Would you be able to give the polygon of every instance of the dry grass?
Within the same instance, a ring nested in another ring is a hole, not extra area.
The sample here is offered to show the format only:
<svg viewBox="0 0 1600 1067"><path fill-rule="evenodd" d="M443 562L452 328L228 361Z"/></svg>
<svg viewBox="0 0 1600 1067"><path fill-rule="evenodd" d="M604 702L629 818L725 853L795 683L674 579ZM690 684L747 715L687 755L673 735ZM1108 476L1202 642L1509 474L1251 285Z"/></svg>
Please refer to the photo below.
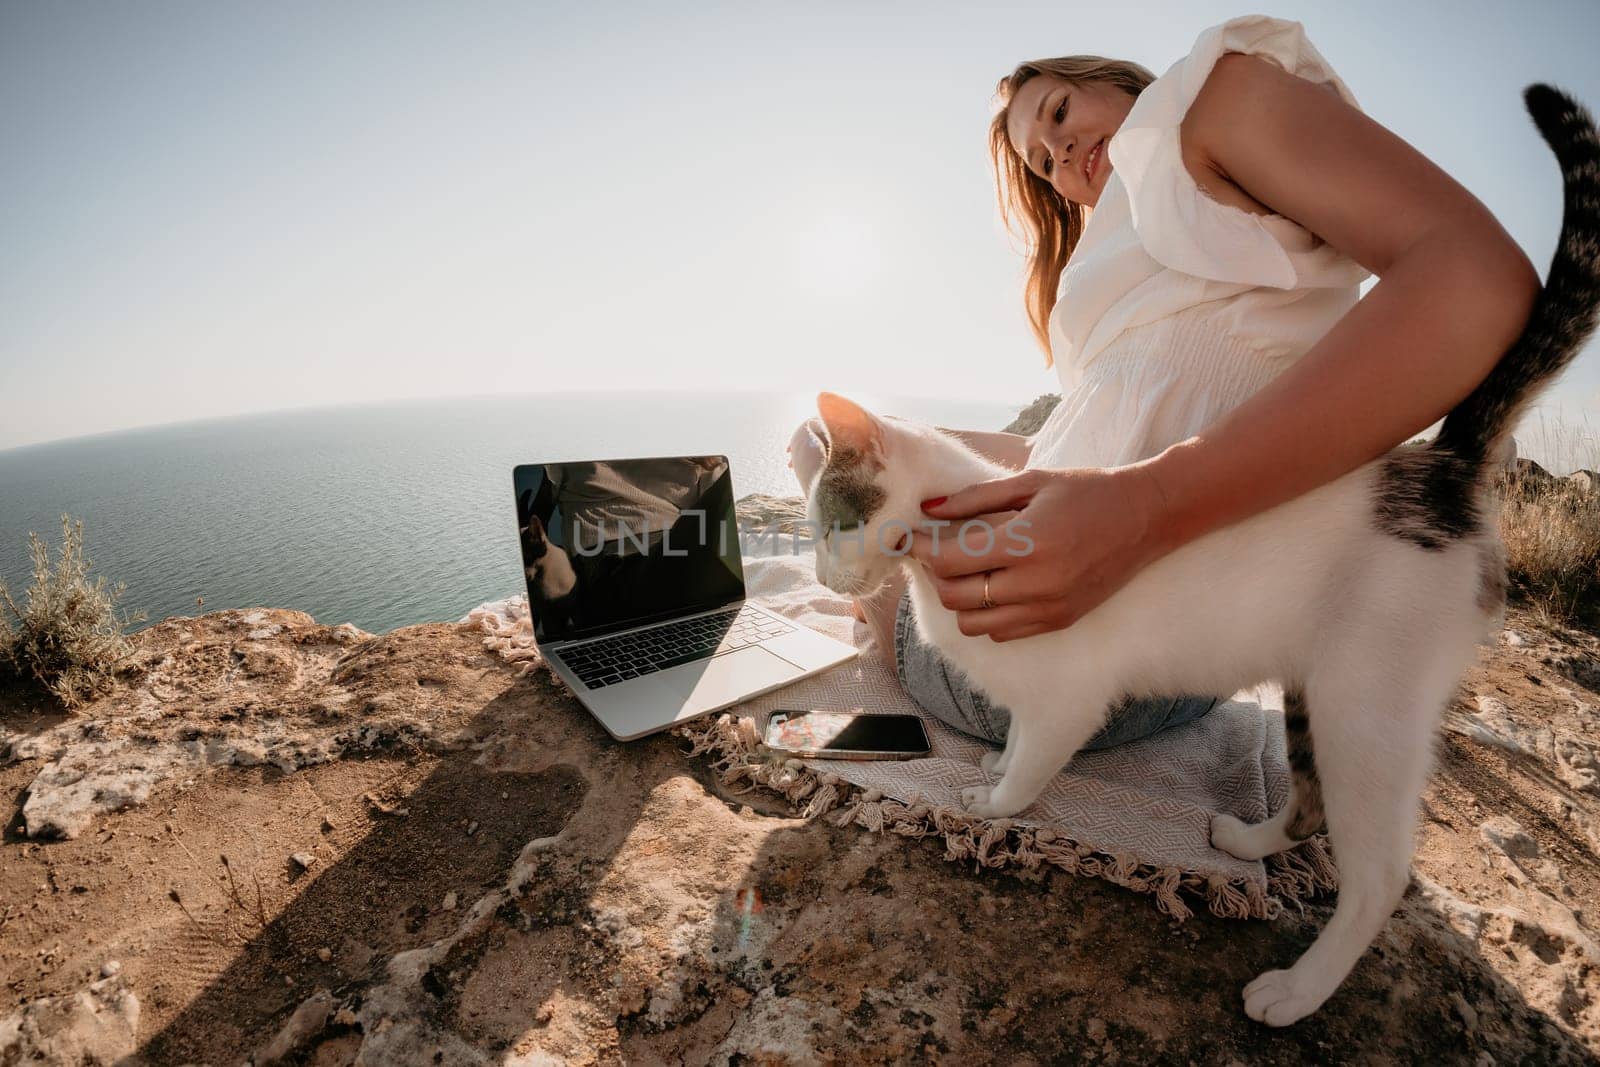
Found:
<svg viewBox="0 0 1600 1067"><path fill-rule="evenodd" d="M35 579L25 593L26 605L20 609L1 580L0 601L12 617L0 613L0 669L44 687L69 709L79 707L109 690L117 668L132 650L123 630L127 625L145 620L143 612L119 622L113 608L126 587L121 583L107 593L103 576L90 586L87 574L93 562L83 555L82 520L73 525L66 514L62 515L63 539L56 571L50 570L48 545L33 532L29 536Z"/></svg>
<svg viewBox="0 0 1600 1067"><path fill-rule="evenodd" d="M1555 477L1525 463L1521 472L1505 478L1501 515L1501 534L1507 550L1508 572L1513 587L1545 621L1568 625L1587 619L1600 619L1600 486L1583 486L1569 477ZM1532 435L1531 446L1520 449L1546 457L1554 470L1600 470L1600 437L1556 422L1541 422Z"/></svg>

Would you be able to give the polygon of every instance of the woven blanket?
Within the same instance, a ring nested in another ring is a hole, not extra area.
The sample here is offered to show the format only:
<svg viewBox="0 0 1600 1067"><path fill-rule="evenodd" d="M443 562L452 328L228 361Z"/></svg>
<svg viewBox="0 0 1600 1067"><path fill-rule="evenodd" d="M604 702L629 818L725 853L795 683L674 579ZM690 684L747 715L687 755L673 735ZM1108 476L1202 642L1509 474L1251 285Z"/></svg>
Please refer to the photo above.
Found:
<svg viewBox="0 0 1600 1067"><path fill-rule="evenodd" d="M1270 919L1284 904L1337 884L1325 839L1319 836L1266 861L1242 861L1209 845L1212 814L1225 812L1254 823L1287 802L1290 789L1280 692L1269 686L1241 692L1200 719L1112 749L1078 754L1030 807L1010 819L986 819L968 814L959 803L962 786L999 780L979 766L982 755L996 747L922 713L898 685L890 654L874 649L868 628L852 618L848 600L817 583L812 552L744 560L748 595L774 611L862 649L861 655L840 666L674 729L691 744L686 756L709 755L722 784L781 792L803 816L915 837L943 834L947 861L972 861L975 869L1050 864L1073 874L1099 877L1152 896L1160 910L1180 920L1192 914L1184 899L1203 899L1218 916ZM933 746L930 757L909 760L865 761L791 758L760 745L770 711L796 707L921 715ZM463 619L485 629L486 645L510 660L537 663L524 597L482 605Z"/></svg>

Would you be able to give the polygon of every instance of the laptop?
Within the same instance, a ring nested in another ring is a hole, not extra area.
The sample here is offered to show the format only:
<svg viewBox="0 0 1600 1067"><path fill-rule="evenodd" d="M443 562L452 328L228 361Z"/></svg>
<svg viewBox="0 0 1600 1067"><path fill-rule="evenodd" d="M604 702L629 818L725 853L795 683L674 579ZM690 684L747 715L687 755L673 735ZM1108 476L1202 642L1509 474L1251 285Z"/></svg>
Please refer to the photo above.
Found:
<svg viewBox="0 0 1600 1067"><path fill-rule="evenodd" d="M599 460L517 465L513 472L522 556L535 639L546 661L615 739L628 742L818 673L857 656L858 649L767 610L746 598L729 460L715 455Z"/></svg>

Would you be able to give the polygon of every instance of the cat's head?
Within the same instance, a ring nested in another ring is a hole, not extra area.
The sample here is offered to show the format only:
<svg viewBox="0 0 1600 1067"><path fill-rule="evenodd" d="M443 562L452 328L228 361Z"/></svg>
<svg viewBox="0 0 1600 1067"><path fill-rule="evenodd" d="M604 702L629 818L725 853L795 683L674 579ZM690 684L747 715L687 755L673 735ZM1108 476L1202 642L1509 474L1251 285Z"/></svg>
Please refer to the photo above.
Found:
<svg viewBox="0 0 1600 1067"><path fill-rule="evenodd" d="M835 592L859 597L882 584L902 565L906 537L924 521L920 505L941 449L928 446L936 438L949 439L934 429L892 417L878 416L838 394L823 392L818 395L818 410L823 428L824 459L807 496L807 515L816 544L817 578Z"/></svg>
<svg viewBox="0 0 1600 1067"><path fill-rule="evenodd" d="M543 524L537 515L530 515L526 524L520 530L524 558L527 564L532 565L544 557L549 548L549 544Z"/></svg>

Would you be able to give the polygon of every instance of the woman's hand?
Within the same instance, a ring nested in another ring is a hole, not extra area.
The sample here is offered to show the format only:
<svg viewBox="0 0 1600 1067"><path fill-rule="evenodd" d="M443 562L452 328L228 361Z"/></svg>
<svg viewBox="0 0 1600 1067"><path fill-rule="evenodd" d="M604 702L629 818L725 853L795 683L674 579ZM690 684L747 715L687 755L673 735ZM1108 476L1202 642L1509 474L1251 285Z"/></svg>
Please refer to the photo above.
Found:
<svg viewBox="0 0 1600 1067"><path fill-rule="evenodd" d="M907 554L927 566L944 606L956 611L960 632L1005 641L1067 627L1111 596L1141 569L1170 550L1164 526L1165 504L1160 487L1142 465L1119 468L1031 469L1009 477L977 483L941 501L924 502L923 511L932 520L950 520L949 524L913 531ZM992 607L983 607L986 572Z"/></svg>

